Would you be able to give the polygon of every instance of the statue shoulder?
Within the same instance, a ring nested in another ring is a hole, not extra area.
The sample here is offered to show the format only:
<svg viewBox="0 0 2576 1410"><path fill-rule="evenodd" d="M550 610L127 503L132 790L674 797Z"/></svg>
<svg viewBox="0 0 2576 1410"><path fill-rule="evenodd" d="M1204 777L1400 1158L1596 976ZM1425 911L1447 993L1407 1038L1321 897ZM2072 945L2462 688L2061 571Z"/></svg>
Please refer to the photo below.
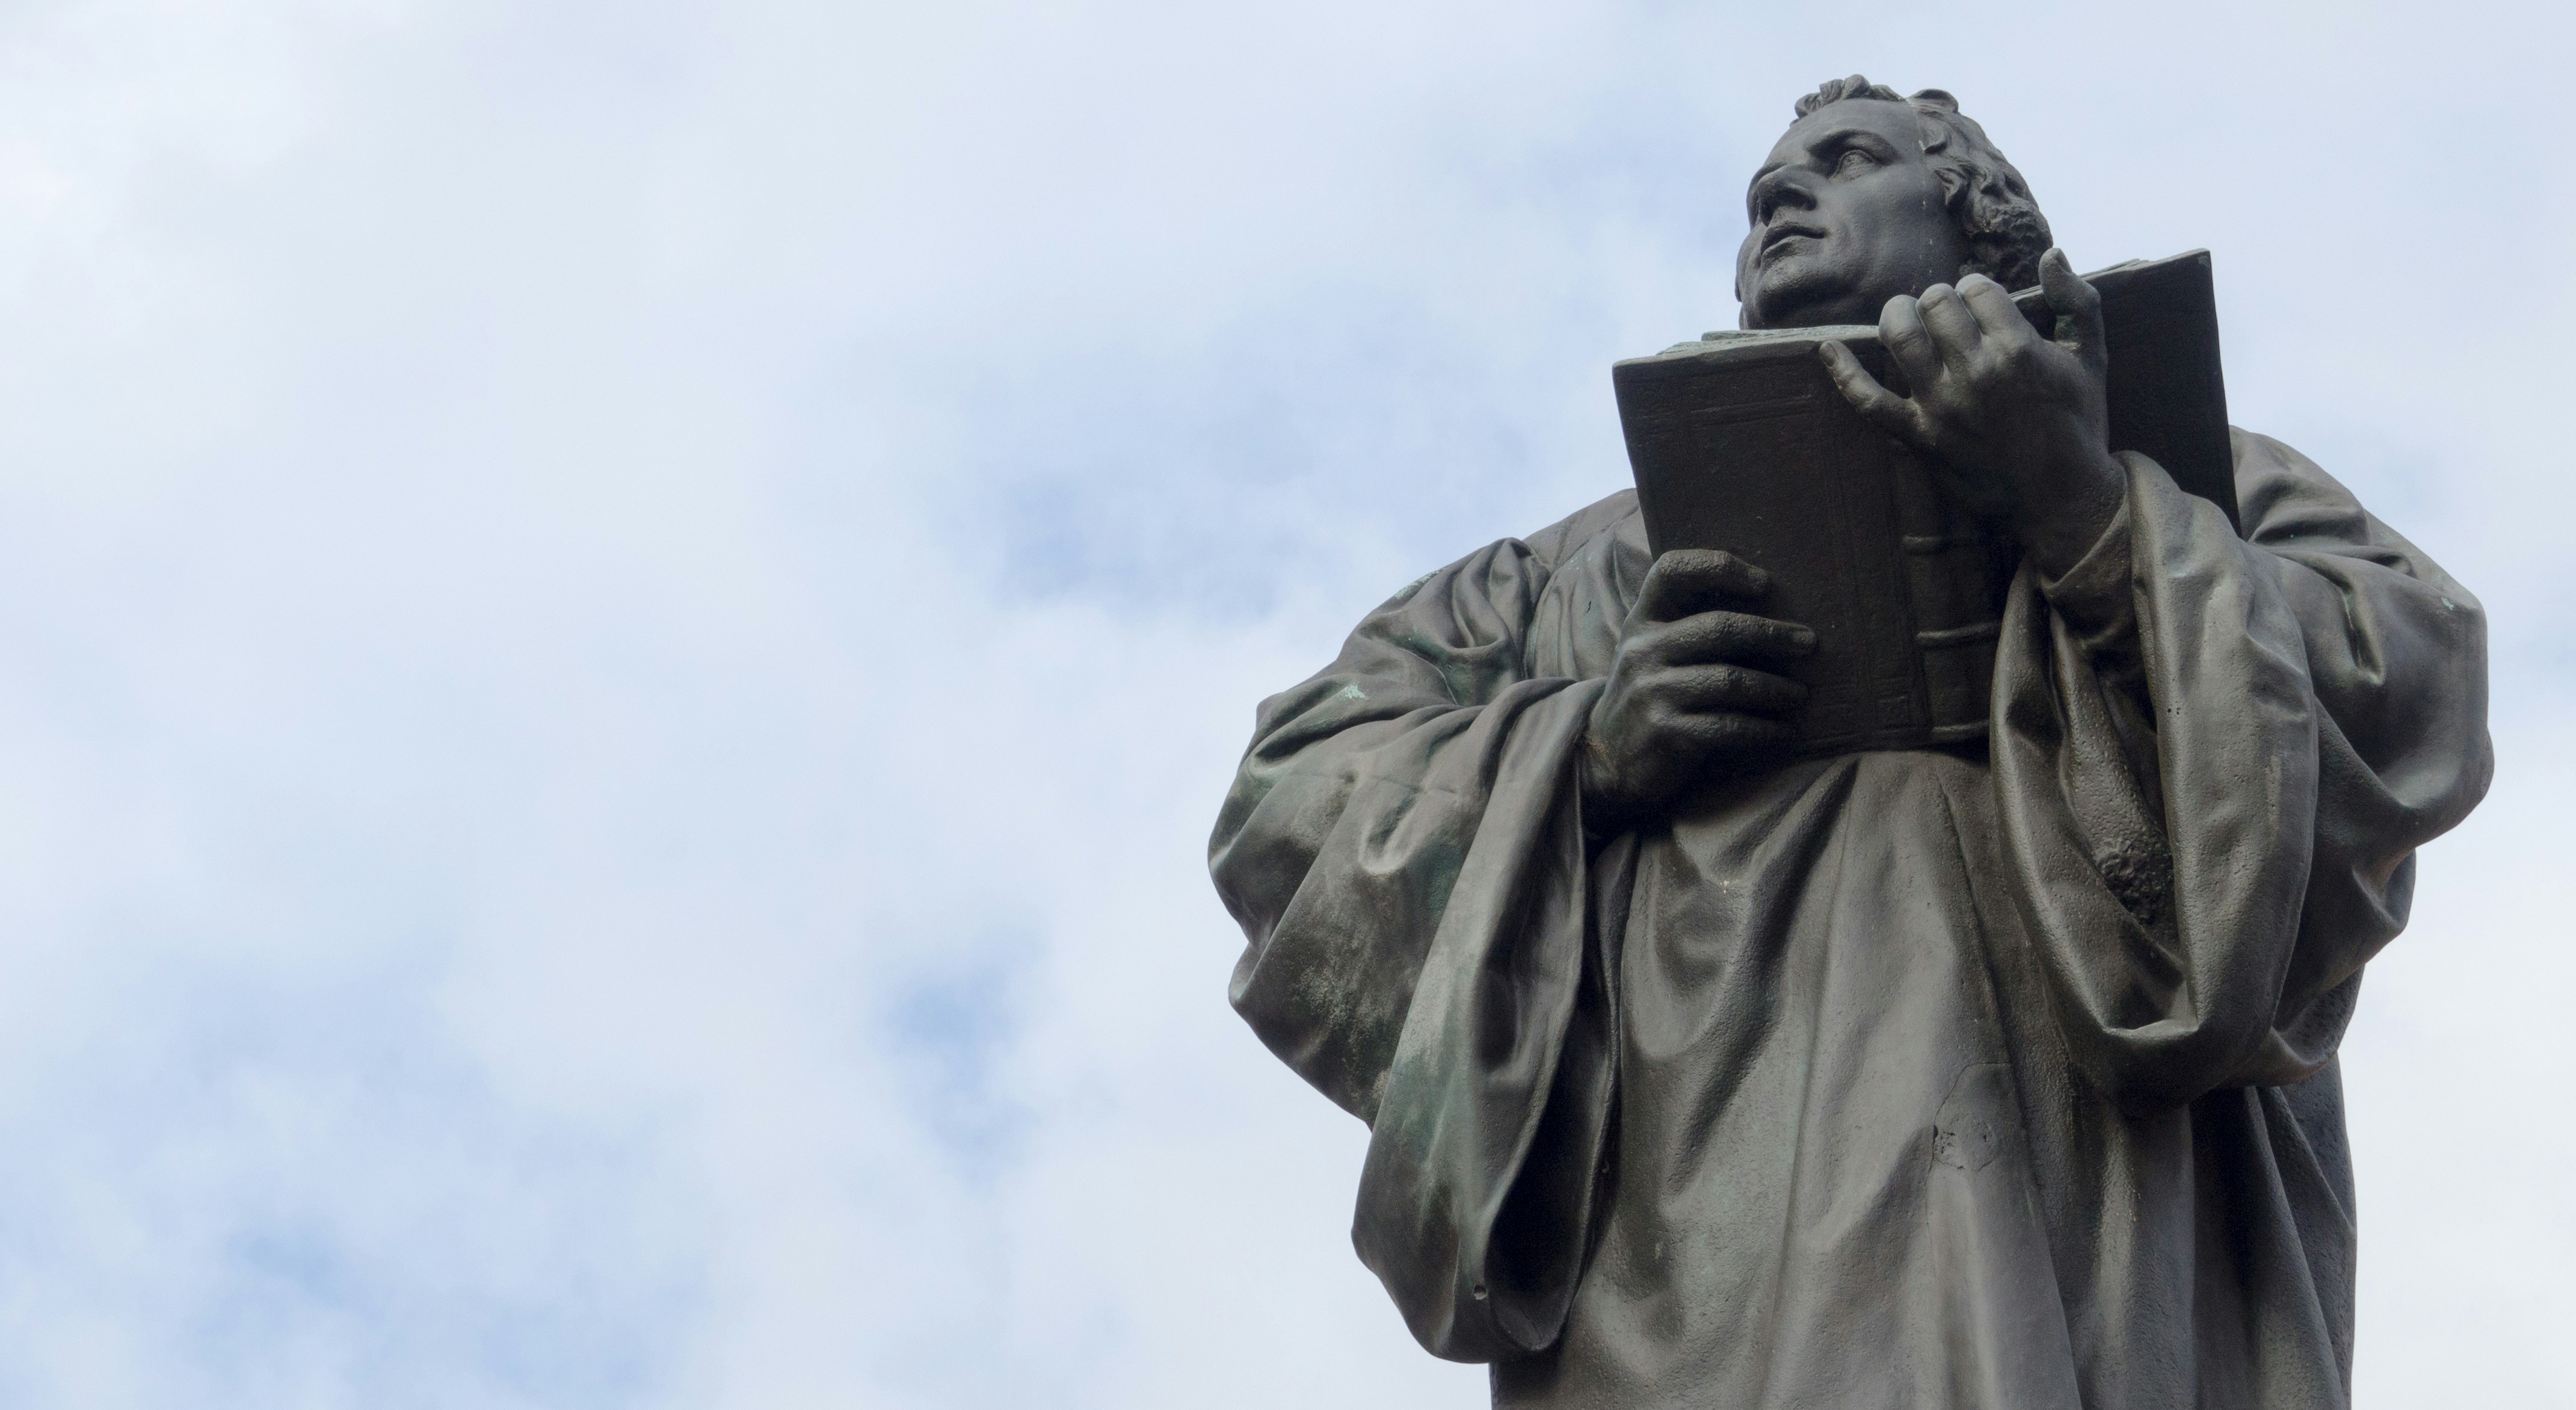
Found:
<svg viewBox="0 0 2576 1410"><path fill-rule="evenodd" d="M1642 524L1634 488L1618 491L1522 539L1533 555L1551 570L1575 555L1588 543L1604 535L1624 532L1642 536Z"/></svg>
<svg viewBox="0 0 2576 1410"><path fill-rule="evenodd" d="M2476 599L2421 549L2369 511L2347 487L2305 455L2277 439L2231 427L2243 537L2260 547L2292 555L2323 555L2368 561L2437 587L2450 600L2476 607Z"/></svg>
<svg viewBox="0 0 2576 1410"><path fill-rule="evenodd" d="M2369 536L2369 516L2352 492L2306 455L2270 436L2233 426L2229 428L2242 533L2254 542L2322 538L2362 541Z"/></svg>

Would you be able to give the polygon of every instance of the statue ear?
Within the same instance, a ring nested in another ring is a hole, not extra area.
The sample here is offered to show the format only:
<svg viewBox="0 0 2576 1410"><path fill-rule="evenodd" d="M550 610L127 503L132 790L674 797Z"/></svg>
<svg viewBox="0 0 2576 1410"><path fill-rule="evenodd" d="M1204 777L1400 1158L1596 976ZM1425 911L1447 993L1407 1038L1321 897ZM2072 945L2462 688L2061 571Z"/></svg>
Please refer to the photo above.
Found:
<svg viewBox="0 0 2576 1410"><path fill-rule="evenodd" d="M1954 162L1945 162L1932 163L1934 172L1941 185L1945 204L1955 208L1965 196L1969 186L1967 174Z"/></svg>

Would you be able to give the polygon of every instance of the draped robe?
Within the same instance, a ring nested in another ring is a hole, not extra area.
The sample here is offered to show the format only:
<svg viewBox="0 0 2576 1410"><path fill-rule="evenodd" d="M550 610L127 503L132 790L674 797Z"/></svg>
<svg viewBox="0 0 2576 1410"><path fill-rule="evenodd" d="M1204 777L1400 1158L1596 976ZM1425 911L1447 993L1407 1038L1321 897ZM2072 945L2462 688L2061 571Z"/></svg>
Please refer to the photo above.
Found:
<svg viewBox="0 0 2576 1410"><path fill-rule="evenodd" d="M1490 1363L1497 1406L2324 1410L2349 1403L2355 1252L2354 1196L2335 1055L2367 961L2406 921L2417 846L2461 820L2488 782L2483 613L2471 596L2301 454L2241 430L2233 434L2243 531L2134 454L2119 515L2081 563L2051 582L2025 564L2009 591L1984 745L1803 759L1710 782L1668 819L1611 841L1586 837L1574 760L1650 558L1629 492L1427 575L1366 618L1323 672L1266 702L1210 847L1217 888L1249 937L1230 996L1265 1044L1371 1130L1352 1234L1419 1341L1438 1356Z"/></svg>

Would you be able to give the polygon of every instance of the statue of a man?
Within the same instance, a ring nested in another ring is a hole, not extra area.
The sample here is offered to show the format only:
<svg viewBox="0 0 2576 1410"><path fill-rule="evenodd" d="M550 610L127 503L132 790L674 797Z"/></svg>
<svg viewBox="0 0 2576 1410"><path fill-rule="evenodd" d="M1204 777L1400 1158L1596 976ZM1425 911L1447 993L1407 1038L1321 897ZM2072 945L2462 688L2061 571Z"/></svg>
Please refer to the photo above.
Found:
<svg viewBox="0 0 2576 1410"><path fill-rule="evenodd" d="M1323 672L1267 702L1211 845L1216 884L1249 936L1231 999L1281 1059L1372 1128L1353 1237L1425 1347L1490 1364L1497 1406L2323 1410L2348 1403L2356 1231L2336 1053L2367 960L2405 923L2416 847L2460 821L2488 783L2483 615L2475 599L2304 456L2259 434L2232 433L2242 532L2146 459L2107 446L2098 303L2068 271L2021 177L1945 93L1898 94L1855 76L1812 94L1752 182L1737 287L1748 328L1875 322L1912 395L1895 397L1833 345L1828 367L1858 408L1929 453L1959 493L2023 545L1998 648L1989 739L1968 747L1794 758L1779 748L1800 689L1776 670L1813 638L1763 614L1761 565L1685 550L1652 562L1630 492L1427 575L1366 618ZM2062 336L2038 338L2004 292L2045 287Z"/></svg>

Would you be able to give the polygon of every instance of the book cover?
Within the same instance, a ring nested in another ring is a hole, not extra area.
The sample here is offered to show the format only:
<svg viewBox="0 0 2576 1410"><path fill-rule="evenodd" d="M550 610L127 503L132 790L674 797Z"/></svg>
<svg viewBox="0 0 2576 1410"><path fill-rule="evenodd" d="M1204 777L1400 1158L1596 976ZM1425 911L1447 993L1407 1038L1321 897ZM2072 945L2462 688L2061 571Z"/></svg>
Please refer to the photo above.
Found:
<svg viewBox="0 0 2576 1410"><path fill-rule="evenodd" d="M1876 378L1902 391L1873 328L1853 326L1722 333L1613 366L1613 379L1651 550L1723 548L1770 572L1775 588L1763 612L1814 627L1819 650L1788 671L1811 691L1797 725L1810 754L1972 743L1984 736L2001 606L2019 555L2007 537L1951 501L1915 452L1866 423L1831 383L1816 349L1825 340L1843 341ZM2104 300L2112 447L2149 454L2185 489L2236 513L2209 255L2196 250L2167 260L2131 263L2086 276ZM2053 320L2034 289L2014 296L2035 327L2050 333Z"/></svg>

